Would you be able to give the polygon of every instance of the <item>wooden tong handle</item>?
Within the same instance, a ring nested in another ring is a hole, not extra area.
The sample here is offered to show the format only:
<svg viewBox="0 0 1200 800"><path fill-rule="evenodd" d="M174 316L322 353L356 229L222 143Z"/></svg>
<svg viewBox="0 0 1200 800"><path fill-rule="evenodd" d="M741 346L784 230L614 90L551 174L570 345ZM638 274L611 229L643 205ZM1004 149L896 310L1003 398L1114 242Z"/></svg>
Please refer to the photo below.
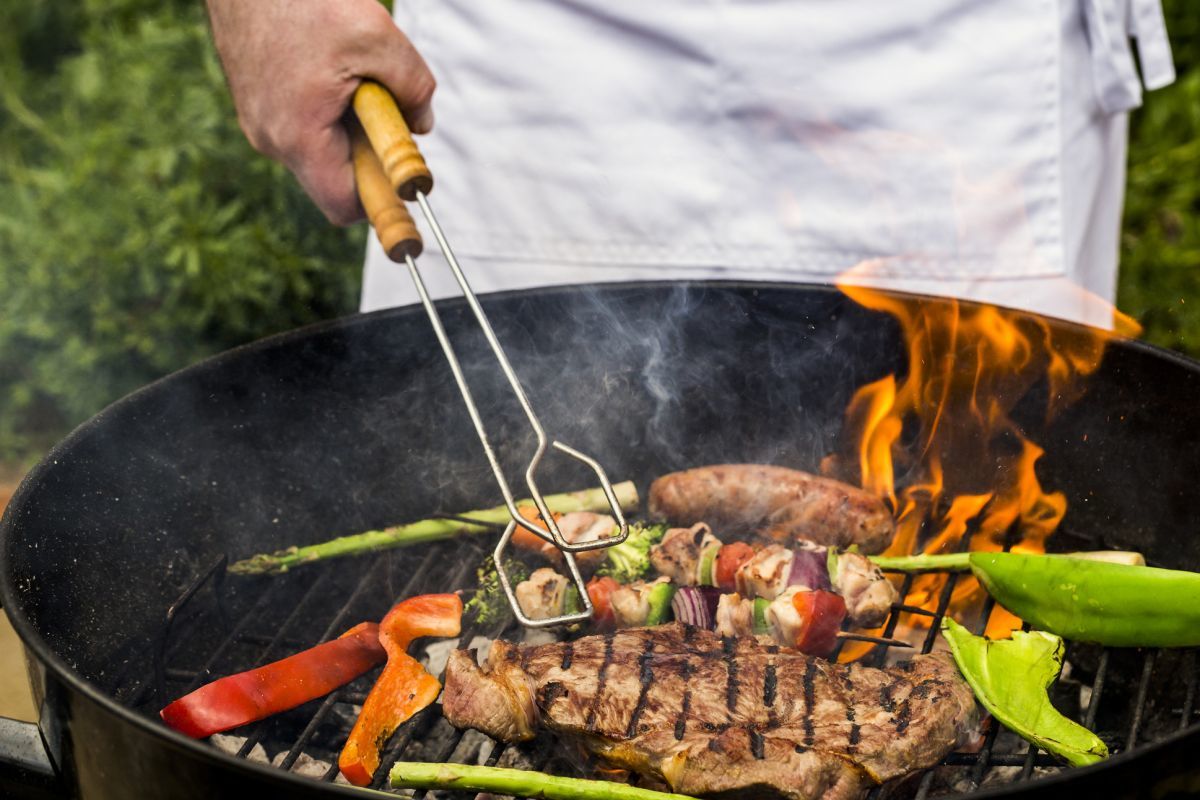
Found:
<svg viewBox="0 0 1200 800"><path fill-rule="evenodd" d="M404 201L415 201L418 192L428 195L433 185L432 176L393 97L384 87L373 81L365 80L360 84L353 98L353 107L394 190Z"/></svg>
<svg viewBox="0 0 1200 800"><path fill-rule="evenodd" d="M359 197L368 218L389 258L393 261L403 263L406 255L416 258L423 249L422 239L411 216L402 200L398 197L364 131L356 121L349 120L347 124L351 140L353 165Z"/></svg>

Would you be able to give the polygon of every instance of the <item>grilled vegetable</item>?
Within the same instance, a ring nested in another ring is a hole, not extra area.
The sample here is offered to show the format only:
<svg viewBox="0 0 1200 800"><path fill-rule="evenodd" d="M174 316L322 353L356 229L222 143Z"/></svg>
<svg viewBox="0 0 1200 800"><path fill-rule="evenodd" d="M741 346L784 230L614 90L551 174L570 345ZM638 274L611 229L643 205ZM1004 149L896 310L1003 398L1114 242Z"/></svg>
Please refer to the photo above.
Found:
<svg viewBox="0 0 1200 800"><path fill-rule="evenodd" d="M971 552L940 554L921 554L906 556L869 556L869 560L882 570L908 573L917 573L931 571L965 572L971 570ZM1085 560L1107 562L1115 564L1145 566L1145 558L1138 552L1108 550L1077 552L1062 554L1065 556ZM1030 554L1030 557L1042 557L1042 554ZM835 554L836 550L830 549L831 557Z"/></svg>
<svg viewBox="0 0 1200 800"><path fill-rule="evenodd" d="M653 525L631 524L627 538L621 543L603 550L605 558L595 574L601 576L608 576L620 583L628 583L646 576L651 571L650 553L652 547L660 542L667 530L666 525Z"/></svg>
<svg viewBox="0 0 1200 800"><path fill-rule="evenodd" d="M1000 605L1037 628L1074 640L1118 647L1184 647L1200 645L1200 573L1127 565L1064 556L987 552L970 553L970 569Z"/></svg>
<svg viewBox="0 0 1200 800"><path fill-rule="evenodd" d="M365 701L359 716L339 757L339 769L349 782L358 786L368 786L380 762L380 750L400 724L433 702L441 691L441 683L406 652L413 639L425 636L452 637L460 633L463 606L459 596L452 594L414 596L399 603L385 617L379 627L379 640L387 654L387 664Z"/></svg>
<svg viewBox="0 0 1200 800"><path fill-rule="evenodd" d="M361 623L335 639L262 667L219 679L199 688L163 708L159 715L169 727L194 738L202 738L252 722L295 707L322 696L352 680L383 661L387 655L378 638L379 626L374 623Z"/></svg>
<svg viewBox="0 0 1200 800"><path fill-rule="evenodd" d="M511 609L506 594L500 582L493 559L489 557L477 570L477 587L474 594L464 607L464 615L479 625L491 627L510 617ZM527 579L529 575L528 567L518 559L505 559L504 563L506 572L511 580L518 583Z"/></svg>
<svg viewBox="0 0 1200 800"><path fill-rule="evenodd" d="M971 634L947 616L942 622L942 633L949 644L956 663L982 705L1006 726L1032 743L1062 758L1074 766L1084 766L1104 759L1109 754L1106 745L1089 730L1060 714L1051 704L1046 691L1061 671L1064 646L1063 639L1043 631L1014 631L1011 639L992 641Z"/></svg>
<svg viewBox="0 0 1200 800"><path fill-rule="evenodd" d="M674 595L671 605L675 621L706 629L713 629L716 611L720 598L720 592L714 587L684 586L678 589Z"/></svg>
<svg viewBox="0 0 1200 800"><path fill-rule="evenodd" d="M610 576L598 576L592 578L586 586L588 594L593 606L593 624L600 628L611 628L616 624L611 599L614 592L622 587Z"/></svg>
<svg viewBox="0 0 1200 800"><path fill-rule="evenodd" d="M827 656L835 647L839 630L846 615L846 606L844 600L837 594L825 591L799 591L792 596L792 605L800 620L800 627L794 636L787 637L794 647L808 654ZM772 621L768 612L768 622Z"/></svg>
<svg viewBox="0 0 1200 800"><path fill-rule="evenodd" d="M671 605L677 588L668 580L655 583L650 592L648 598L649 609L644 624L648 626L663 624L671 619Z"/></svg>
<svg viewBox="0 0 1200 800"><path fill-rule="evenodd" d="M732 592L736 590L736 575L738 570L755 555L755 549L748 544L743 542L733 542L722 545L717 554L715 572L716 585L724 592Z"/></svg>
<svg viewBox="0 0 1200 800"><path fill-rule="evenodd" d="M435 789L454 790L543 798L547 800L692 800L688 796L657 791L606 781L560 777L543 773L506 768L439 763L398 762L390 772L391 788Z"/></svg>
<svg viewBox="0 0 1200 800"><path fill-rule="evenodd" d="M787 582L788 587L798 586L806 589L831 591L831 577L828 565L828 556L826 548L808 548L794 548L791 567Z"/></svg>
<svg viewBox="0 0 1200 800"><path fill-rule="evenodd" d="M653 582L637 581L627 586L621 586L612 592L610 600L617 628L639 627L652 623L647 621L654 610L653 605L655 592L662 586L670 587L669 578L661 576ZM666 603L669 607L669 598ZM660 601L662 596L660 591Z"/></svg>
<svg viewBox="0 0 1200 800"><path fill-rule="evenodd" d="M318 544L288 548L267 554L259 554L232 564L227 571L236 574L277 574L308 563L346 556L357 555L393 548L453 538L463 534L488 533L497 525L505 525L511 518L506 505L490 509L467 512L461 516L479 520L483 524L477 525L455 519L431 519L342 537ZM606 495L600 488L546 496L545 500L551 511L559 513L578 511L605 511L610 508ZM635 485L628 481L612 486L623 511L632 511L639 504ZM532 500L521 500L518 505L532 506Z"/></svg>

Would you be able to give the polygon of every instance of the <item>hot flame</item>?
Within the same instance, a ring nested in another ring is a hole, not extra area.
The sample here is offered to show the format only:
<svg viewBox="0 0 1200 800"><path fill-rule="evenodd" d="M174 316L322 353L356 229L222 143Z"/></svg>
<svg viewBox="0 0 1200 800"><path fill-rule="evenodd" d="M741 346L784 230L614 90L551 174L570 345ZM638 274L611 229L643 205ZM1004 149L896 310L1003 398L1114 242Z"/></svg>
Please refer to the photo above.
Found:
<svg viewBox="0 0 1200 800"><path fill-rule="evenodd" d="M1065 495L1042 487L1036 467L1044 452L1012 417L1013 409L1041 380L1048 389L1047 419L1080 394L1084 378L1098 369L1107 342L1114 335L1137 335L1138 323L1114 310L1114 332L1049 324L1042 318L1007 309L949 301L899 297L840 282L840 289L864 307L892 314L901 324L907 348L908 373L901 378L891 375L859 388L846 410L846 440L853 449L846 462L856 464L861 485L891 502L898 528L887 555L957 552L967 536L969 549L1041 552L1068 510ZM945 574L916 575L903 602L936 611L948 579ZM950 611L960 618L973 615L984 597L982 588L970 575L958 577L950 598ZM1020 626L1020 620L996 608L986 633L1001 638ZM845 647L844 660L859 657L866 648ZM913 624L927 626L929 618L912 615Z"/></svg>

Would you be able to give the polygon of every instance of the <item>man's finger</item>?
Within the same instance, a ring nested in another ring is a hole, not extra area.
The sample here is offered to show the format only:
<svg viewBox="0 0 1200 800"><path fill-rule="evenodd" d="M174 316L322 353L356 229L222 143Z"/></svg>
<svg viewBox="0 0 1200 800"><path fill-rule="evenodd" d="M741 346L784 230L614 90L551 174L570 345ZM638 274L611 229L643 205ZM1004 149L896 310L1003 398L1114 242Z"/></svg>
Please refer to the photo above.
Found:
<svg viewBox="0 0 1200 800"><path fill-rule="evenodd" d="M300 154L292 168L304 189L333 224L345 226L361 220L364 216L357 194L350 153L349 140L342 125L338 123L331 128L325 129L307 151Z"/></svg>
<svg viewBox="0 0 1200 800"><path fill-rule="evenodd" d="M424 60L413 46L405 34L390 23L383 35L382 46L371 53L371 63L364 64L362 75L377 80L391 92L412 131L419 134L429 133L433 126L432 98L436 87L436 81Z"/></svg>

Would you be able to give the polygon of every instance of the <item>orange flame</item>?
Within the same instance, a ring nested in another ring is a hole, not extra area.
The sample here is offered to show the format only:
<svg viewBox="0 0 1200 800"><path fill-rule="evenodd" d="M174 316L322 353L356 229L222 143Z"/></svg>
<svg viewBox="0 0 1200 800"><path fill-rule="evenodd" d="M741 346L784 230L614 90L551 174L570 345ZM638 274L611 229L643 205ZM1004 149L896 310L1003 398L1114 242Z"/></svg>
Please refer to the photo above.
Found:
<svg viewBox="0 0 1200 800"><path fill-rule="evenodd" d="M1048 390L1047 419L1080 394L1084 379L1098 368L1108 339L1139 334L1137 322L1113 310L1114 332L1052 324L1041 318L1016 311L949 300L905 298L842 282L838 288L862 306L891 314L901 324L907 348L908 374L899 379L893 374L859 388L846 409L845 435L862 487L889 500L895 513L897 532L887 555L956 552L968 535L970 550L1000 550L1007 546L1020 552L1041 552L1068 510L1065 495L1043 489L1035 469L1044 452L1012 417L1013 408L1043 379ZM904 603L936 611L948 578L945 574L915 575ZM970 575L958 577L950 598L950 612L961 618L975 614L985 594ZM997 607L986 630L989 637L1005 637L1022 622ZM871 647L845 647L842 660L853 660ZM929 618L912 614L912 625L928 626Z"/></svg>

